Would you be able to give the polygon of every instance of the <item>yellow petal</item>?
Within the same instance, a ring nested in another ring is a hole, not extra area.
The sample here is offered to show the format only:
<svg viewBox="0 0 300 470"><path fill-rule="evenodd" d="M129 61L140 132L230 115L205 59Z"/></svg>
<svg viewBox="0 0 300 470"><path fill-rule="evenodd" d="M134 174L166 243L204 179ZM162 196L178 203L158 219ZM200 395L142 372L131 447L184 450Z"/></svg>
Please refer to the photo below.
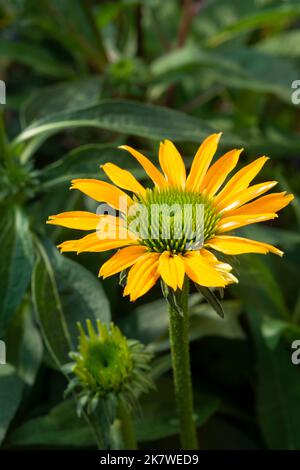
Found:
<svg viewBox="0 0 300 470"><path fill-rule="evenodd" d="M84 252L102 252L122 247L122 246L126 246L138 243L135 241L130 239L124 240L104 240L100 241L94 237L88 239L84 241L85 245L83 243L79 243L78 244L79 240L74 240L66 241L56 246L60 249L61 253L66 252L75 252L78 254Z"/></svg>
<svg viewBox="0 0 300 470"><path fill-rule="evenodd" d="M247 165L237 172L227 183L221 191L215 198L216 205L220 202L226 197L247 188L251 182L259 172L268 159L269 158L264 156L257 159L248 165Z"/></svg>
<svg viewBox="0 0 300 470"><path fill-rule="evenodd" d="M257 213L261 211L268 213L277 212L289 204L294 198L293 194L286 195L284 191L280 193L275 193L269 194L259 198L258 199L230 212L230 215L249 215Z"/></svg>
<svg viewBox="0 0 300 470"><path fill-rule="evenodd" d="M207 242L206 245L212 248L225 254L232 255L237 255L247 253L258 253L265 254L271 252L281 256L283 255L283 252L273 246L269 244L245 238L232 236L221 235L216 236Z"/></svg>
<svg viewBox="0 0 300 470"><path fill-rule="evenodd" d="M106 182L94 179L74 179L71 183L71 189L77 189L88 196L99 202L103 202L118 210L125 212L128 205L133 203L132 199L124 192L120 189Z"/></svg>
<svg viewBox="0 0 300 470"><path fill-rule="evenodd" d="M279 217L274 213L269 213L265 214L257 214L247 215L231 216L221 219L217 227L217 232L222 233L236 229L243 226L268 220L273 219Z"/></svg>
<svg viewBox="0 0 300 470"><path fill-rule="evenodd" d="M135 301L135 300L143 295L151 289L159 278L158 266L158 262L160 254L158 253L147 253L140 257L130 270L127 279L127 283L124 290L124 295L129 295L131 301Z"/></svg>
<svg viewBox="0 0 300 470"><path fill-rule="evenodd" d="M222 274L223 279L225 280L226 284L239 283L239 281L232 273L220 270L217 266L217 268Z"/></svg>
<svg viewBox="0 0 300 470"><path fill-rule="evenodd" d="M208 260L204 257L198 252L187 252L182 258L185 265L185 269L186 273L190 279L200 285L208 287L225 287L226 283L221 275Z"/></svg>
<svg viewBox="0 0 300 470"><path fill-rule="evenodd" d="M114 218L114 222L112 223L110 218L104 216L101 220L97 227L96 235L100 241L105 240L125 240L129 238L133 240L137 240L137 235L130 231L128 229L124 221L118 218Z"/></svg>
<svg viewBox="0 0 300 470"><path fill-rule="evenodd" d="M66 252L77 252L77 248L78 240L67 240L69 241L65 241L58 245L57 244L57 248L59 248L61 252L61 253Z"/></svg>
<svg viewBox="0 0 300 470"><path fill-rule="evenodd" d="M215 255L210 251L204 248L203 248L200 250L201 256L206 257L208 261L213 264L215 263L219 263L219 261Z"/></svg>
<svg viewBox="0 0 300 470"><path fill-rule="evenodd" d="M81 230L96 230L98 224L101 216L94 213L83 211L72 211L70 212L66 212L55 215L50 216L46 223L60 226L70 228Z"/></svg>
<svg viewBox="0 0 300 470"><path fill-rule="evenodd" d="M116 253L107 261L102 265L98 275L105 278L115 274L133 265L139 258L141 256L147 252L147 247L138 245L126 247L120 250Z"/></svg>
<svg viewBox="0 0 300 470"><path fill-rule="evenodd" d="M174 144L170 140L166 140L160 143L159 154L159 159L160 165L164 173L166 179L168 183L172 186L184 188L186 180L186 172L184 163L180 154Z"/></svg>
<svg viewBox="0 0 300 470"><path fill-rule="evenodd" d="M103 165L102 164L102 168L106 174L113 183L121 188L132 192L143 197L147 194L145 189L129 171L123 169L112 163L107 163Z"/></svg>
<svg viewBox="0 0 300 470"><path fill-rule="evenodd" d="M162 174L149 159L139 152L129 146L125 145L123 145L118 148L122 149L127 150L141 165L144 169L147 175L149 176L156 186L161 187L167 186L166 185L166 181L163 175Z"/></svg>
<svg viewBox="0 0 300 470"><path fill-rule="evenodd" d="M251 186L237 193L232 194L217 204L217 208L219 212L223 215L225 212L227 216L228 213L266 192L276 185L278 181L270 181Z"/></svg>
<svg viewBox="0 0 300 470"><path fill-rule="evenodd" d="M214 254L204 248L203 247L200 251L200 252L202 256L207 258L209 262L213 264L214 268L219 272L225 282L225 284L237 283L239 282L237 278L231 273L232 269L232 267L229 263L220 262Z"/></svg>
<svg viewBox="0 0 300 470"><path fill-rule="evenodd" d="M238 163L239 157L243 149L235 149L228 152L216 161L209 169L202 182L200 186L200 191L204 191L212 197L219 189L229 174L235 167Z"/></svg>
<svg viewBox="0 0 300 470"><path fill-rule="evenodd" d="M202 182L206 174L208 168L212 160L217 149L218 143L222 134L223 133L213 134L206 138L200 146L194 158L189 175L186 182L186 189L193 191L199 191Z"/></svg>
<svg viewBox="0 0 300 470"><path fill-rule="evenodd" d="M118 218L115 218L111 216L104 216L103 218L97 227L97 231L77 240L72 240L64 242L57 247L63 252L70 251L74 251L78 253L85 252L101 252L120 247L129 245L133 245L138 243L135 235L128 231L126 227L123 225L124 221Z"/></svg>
<svg viewBox="0 0 300 470"><path fill-rule="evenodd" d="M177 290L177 288L182 289L185 273L185 268L183 260L179 256L170 254L167 250L160 255L158 269L161 276L165 283L169 286L174 290Z"/></svg>

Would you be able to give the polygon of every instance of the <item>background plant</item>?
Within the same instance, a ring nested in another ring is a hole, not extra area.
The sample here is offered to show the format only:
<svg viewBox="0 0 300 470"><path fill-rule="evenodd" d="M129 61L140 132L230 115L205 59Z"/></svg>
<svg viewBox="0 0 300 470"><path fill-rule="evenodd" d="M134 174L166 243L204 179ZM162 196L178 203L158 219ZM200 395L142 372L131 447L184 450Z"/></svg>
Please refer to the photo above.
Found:
<svg viewBox="0 0 300 470"><path fill-rule="evenodd" d="M224 130L223 148L246 146L243 163L262 153L272 156L272 163L263 171L262 178L279 179L281 189L296 193L299 186L299 107L291 102L291 82L300 76L299 20L300 10L299 1L262 0L136 1L17 0L0 2L0 60L1 78L7 84L7 105L1 105L0 171L1 225L0 273L0 338L6 340L9 364L0 368L0 439L4 448L33 447L94 447L94 437L77 417L72 399L62 400L66 381L58 368L68 361L68 352L77 345L76 321L99 319L106 324L112 318L127 336L148 344L155 356L152 375L158 389L141 399L142 417L135 422L140 447L178 447L178 424L172 400L172 379L167 330L168 317L158 289L136 304L123 300L113 281L99 282L96 277L99 265L106 257L83 255L79 258L59 255L53 245L66 238L61 230L54 231L45 226L46 215L67 209L96 209L73 193L65 197L70 178L97 177L100 164L108 161L123 164L139 178L144 177L132 160L116 149L119 144L128 143L154 156L159 139L168 138L177 143L188 163L200 141L210 133ZM198 293L193 292L190 340L199 438L202 448L300 448L299 368L291 364L291 341L300 337L300 302L298 277L300 209L298 199L281 215L280 229L276 222L246 228L244 234L279 245L286 253L283 258L244 255L235 267L239 274L240 284L229 289L224 300L225 320L219 319Z"/></svg>

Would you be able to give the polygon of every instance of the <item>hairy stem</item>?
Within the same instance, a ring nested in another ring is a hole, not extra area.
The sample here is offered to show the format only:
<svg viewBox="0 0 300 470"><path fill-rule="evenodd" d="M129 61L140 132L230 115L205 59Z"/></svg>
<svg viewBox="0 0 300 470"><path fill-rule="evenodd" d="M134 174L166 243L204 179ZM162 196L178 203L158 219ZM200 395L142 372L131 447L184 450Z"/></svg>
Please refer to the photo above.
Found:
<svg viewBox="0 0 300 470"><path fill-rule="evenodd" d="M177 410L180 422L180 432L182 448L186 450L191 449L197 449L197 443L196 428L193 413L193 395L191 377L189 347L189 323L188 300L189 289L188 280L185 281L181 297L181 304L183 315L181 315L170 305L169 309L170 327L170 338L172 359Z"/></svg>
<svg viewBox="0 0 300 470"><path fill-rule="evenodd" d="M118 408L118 415L121 422L121 428L124 446L126 450L135 450L138 448L132 418L130 411L120 400Z"/></svg>

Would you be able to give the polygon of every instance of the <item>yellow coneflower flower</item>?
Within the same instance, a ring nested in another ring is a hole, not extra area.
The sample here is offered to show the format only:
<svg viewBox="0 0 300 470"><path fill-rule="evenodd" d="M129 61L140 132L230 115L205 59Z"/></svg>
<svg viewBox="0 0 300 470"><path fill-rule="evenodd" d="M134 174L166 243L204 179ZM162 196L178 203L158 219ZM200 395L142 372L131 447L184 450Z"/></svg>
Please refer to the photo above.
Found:
<svg viewBox="0 0 300 470"><path fill-rule="evenodd" d="M119 212L115 215L102 215L81 211L67 212L49 217L48 223L65 227L94 231L81 239L63 242L59 247L62 252L101 252L113 249L119 249L111 258L102 265L99 274L105 278L128 269L127 281L124 292L133 301L149 291L160 278L175 291L182 288L185 276L200 286L211 287L223 287L238 280L231 272L231 266L218 260L210 249L228 255L237 255L245 253L266 253L271 252L281 256L283 252L269 244L229 234L234 230L244 226L276 218L276 213L292 200L293 196L282 192L261 196L278 183L273 181L250 185L268 159L264 155L242 168L226 181L229 175L237 165L242 149L235 149L228 152L211 165L222 133L209 136L200 146L194 158L188 177L181 155L171 141L166 140L159 145L159 161L162 172L146 157L129 146L120 147L130 153L141 165L155 185L150 189L144 188L129 171L124 170L112 163L105 163L102 168L113 184L93 179L76 179L72 181L71 189L78 189L83 193L97 201L106 203ZM176 212L173 216L168 237L164 236L160 217L154 219L151 206L171 206L180 207L187 205L191 207L190 220L186 223L181 236L175 238L176 224ZM139 202L145 207L144 222L149 220L153 227L151 233L141 230L139 235L130 229L130 209ZM204 209L201 228L195 216L195 207L200 204ZM106 224L105 238L99 232L99 223L102 227ZM197 235L187 243L187 234L193 232ZM131 195L126 194L123 190L128 191ZM120 206L120 198L124 203Z"/></svg>

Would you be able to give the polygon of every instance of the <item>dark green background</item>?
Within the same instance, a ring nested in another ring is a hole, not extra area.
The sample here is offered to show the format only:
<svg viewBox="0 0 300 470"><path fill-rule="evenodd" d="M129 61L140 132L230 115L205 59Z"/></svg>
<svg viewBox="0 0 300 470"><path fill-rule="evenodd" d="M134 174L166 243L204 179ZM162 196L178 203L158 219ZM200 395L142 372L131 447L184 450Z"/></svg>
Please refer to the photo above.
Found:
<svg viewBox="0 0 300 470"><path fill-rule="evenodd" d="M154 0L93 1L85 0L1 0L0 5L0 73L7 86L7 104L1 106L0 144L0 338L6 341L8 365L0 366L0 438L3 448L85 448L95 446L90 430L76 417L74 403L62 400L66 382L58 366L68 361L68 351L77 345L75 322L87 318L113 319L126 335L150 344L155 354L152 374L158 389L142 399L142 415L135 423L141 448L173 448L178 446L178 425L174 404L167 329L168 316L158 287L134 304L123 298L116 277L103 282L96 279L99 267L109 254L60 255L54 245L81 233L44 225L48 215L69 210L95 210L95 204L77 193L68 191L70 179L77 177L104 178L98 165L111 161L129 169L146 183L144 174L131 157L117 149L118 145L127 143L146 152L155 162L159 140L168 137L176 142L188 165L202 139L212 132L224 131L218 155L230 148L243 147L242 165L263 154L272 157L257 180L279 180L278 190L299 191L300 104L292 104L292 82L300 78L300 5L298 0L204 0L200 1ZM291 363L291 341L300 338L299 262L300 258L300 206L297 198L276 221L249 227L238 233L277 245L285 251L283 259L270 255L243 255L232 260L240 284L227 289L223 303L226 315L222 321L195 292L191 298L191 346L193 379L201 449L300 449L300 367Z"/></svg>

